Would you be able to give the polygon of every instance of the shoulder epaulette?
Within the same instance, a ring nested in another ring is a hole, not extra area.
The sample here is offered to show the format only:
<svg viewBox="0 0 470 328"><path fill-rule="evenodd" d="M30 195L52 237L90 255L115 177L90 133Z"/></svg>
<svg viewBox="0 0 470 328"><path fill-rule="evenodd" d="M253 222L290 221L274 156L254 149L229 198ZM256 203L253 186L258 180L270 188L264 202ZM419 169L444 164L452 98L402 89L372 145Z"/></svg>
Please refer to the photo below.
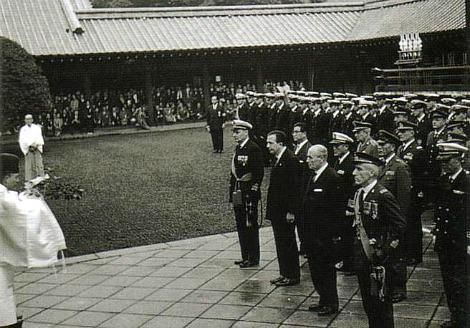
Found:
<svg viewBox="0 0 470 328"><path fill-rule="evenodd" d="M385 189L381 189L379 192L380 194L384 194L388 192L388 190L384 188Z"/></svg>
<svg viewBox="0 0 470 328"><path fill-rule="evenodd" d="M417 146L416 149L420 149L420 150L424 148L421 146Z"/></svg>

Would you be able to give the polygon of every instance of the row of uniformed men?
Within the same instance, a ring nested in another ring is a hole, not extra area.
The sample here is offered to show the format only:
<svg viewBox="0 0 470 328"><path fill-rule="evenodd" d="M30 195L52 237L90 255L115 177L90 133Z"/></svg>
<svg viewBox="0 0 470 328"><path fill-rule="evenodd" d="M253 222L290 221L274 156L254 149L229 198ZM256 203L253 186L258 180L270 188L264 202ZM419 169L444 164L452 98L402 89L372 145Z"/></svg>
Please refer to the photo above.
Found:
<svg viewBox="0 0 470 328"><path fill-rule="evenodd" d="M436 109L446 113L449 120L462 121L467 121L467 113L470 108L470 100L460 95L453 95L453 97L442 97L435 93L413 94L406 94L402 96L395 96L385 93L377 92L370 96L360 96L350 93L322 93L306 91L292 91L287 94L279 93L258 93L250 92L236 95L238 103L237 111L239 119L247 121L253 124L253 134L263 139L269 131L277 129L289 134L295 122L305 122L308 138L313 144L320 143L325 144L330 138L333 131L341 132L352 136L353 121L364 121L372 124L372 136L380 130L394 132L397 121L407 120L417 124L417 139L419 144L425 144L428 133L432 130L430 113Z"/></svg>
<svg viewBox="0 0 470 328"><path fill-rule="evenodd" d="M388 295L377 302L377 298L363 300L371 324L384 324L383 320L387 321L386 327L394 324L391 302L397 302L406 298L406 263L414 265L422 261L422 238L421 215L426 204L424 196L428 187L426 169L428 162L428 156L416 139L417 124L403 120L397 127L396 132L398 136L386 130L379 130L377 142L370 137L372 125L368 122L356 122L352 131L358 142L357 146L353 146L354 140L345 133L335 132L331 141L334 157L330 162L335 171L342 179L342 186L351 199L358 181L353 177L354 165L353 153L355 152L371 164L377 164L378 169L375 178L380 186L393 195L397 207L405 221L399 243L395 245L386 264ZM462 294L456 293L455 284L448 288L449 282L465 278L461 269L465 262L460 262L451 268L443 259L452 260L448 255L448 247L441 247L444 239L453 246L457 236L465 236L465 224L461 230L454 229L461 226L466 217L462 213L467 193L468 175L459 165L462 161L462 156L469 150L457 141L444 142L439 137L436 141L435 148L441 152L436 153L435 161L439 163L445 161L444 170L446 178L439 177L433 185L438 191L435 199L438 247L446 290L452 315L452 324L461 320L463 303L459 304ZM232 168L232 191L240 188L243 192L251 191L250 186L255 185L259 194L260 168L255 174L258 178L245 181L238 179L249 173L253 160L257 158L255 144L251 142L248 147L243 148L247 139L237 140L238 132L244 127L253 127L250 123L234 125L234 137L238 144ZM248 229L245 223L249 221L248 208L253 209L253 205L259 197L247 197L250 201L249 206L235 208L242 253L241 268L256 265L259 260L259 251L256 240L257 224L252 222ZM352 252L358 229L352 229L351 218L346 218L341 233L343 241L343 271L350 272L355 270L357 260ZM308 155L312 145L308 139L305 122L297 122L292 129L292 135L295 145L293 151L301 163L309 162ZM282 264L282 258L292 258L276 243L282 280L276 281L276 285L285 286L298 283L297 269ZM390 224L386 219L396 208L377 204L377 200L365 201L361 206L360 212L364 215L377 219L379 208L389 208L379 216L383 216L382 224ZM310 238L305 236L304 225L301 217L296 217L296 223L301 241ZM350 212L357 222L357 201L351 203ZM436 111L431 118L433 122L445 117ZM360 277L360 286L370 290L371 286ZM465 254L466 243L462 244L458 244L454 249L463 249ZM293 276L286 279L283 275L283 270ZM283 235L281 239L285 240L281 244L285 245L287 236ZM447 175L454 177L450 185ZM325 313L332 312L333 304ZM454 190L453 182L459 180ZM271 149L272 139L267 145ZM459 204L451 208L449 204ZM278 157L273 171L279 162ZM446 219L441 218L447 213ZM289 144L284 139L282 143Z"/></svg>

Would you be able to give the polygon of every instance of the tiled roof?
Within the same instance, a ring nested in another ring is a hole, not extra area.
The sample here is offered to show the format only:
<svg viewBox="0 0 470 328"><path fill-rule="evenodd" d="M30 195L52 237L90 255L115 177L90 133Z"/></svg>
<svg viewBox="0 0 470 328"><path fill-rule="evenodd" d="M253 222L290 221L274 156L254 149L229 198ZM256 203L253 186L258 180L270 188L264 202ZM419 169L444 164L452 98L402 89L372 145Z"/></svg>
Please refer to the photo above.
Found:
<svg viewBox="0 0 470 328"><path fill-rule="evenodd" d="M384 2L378 3L367 6L350 35L349 40L358 40L379 38L395 36L405 33L428 33L465 28L465 0L431 0L409 1L395 1Z"/></svg>
<svg viewBox="0 0 470 328"><path fill-rule="evenodd" d="M395 36L405 32L417 32L424 33L465 28L465 0L396 0L347 3L296 5L172 8L90 9L88 0L0 0L0 34L18 42L34 55L40 56L129 52L148 52L186 50L318 44L362 40Z"/></svg>

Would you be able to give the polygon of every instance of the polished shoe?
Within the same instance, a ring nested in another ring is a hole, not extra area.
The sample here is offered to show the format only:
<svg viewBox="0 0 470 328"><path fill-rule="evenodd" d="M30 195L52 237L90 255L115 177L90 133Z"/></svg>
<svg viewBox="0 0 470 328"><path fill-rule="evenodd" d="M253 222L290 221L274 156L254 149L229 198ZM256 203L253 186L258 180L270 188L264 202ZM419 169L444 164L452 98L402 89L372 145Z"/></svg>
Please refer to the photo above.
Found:
<svg viewBox="0 0 470 328"><path fill-rule="evenodd" d="M219 152L216 150L211 151L214 153L215 153Z"/></svg>
<svg viewBox="0 0 470 328"><path fill-rule="evenodd" d="M392 303L398 303L404 300L406 300L407 296L405 294L399 293L400 294L396 294L392 295Z"/></svg>
<svg viewBox="0 0 470 328"><path fill-rule="evenodd" d="M277 287L290 286L296 285L300 283L300 279L297 278L297 279L284 278L284 279L275 283L275 284Z"/></svg>
<svg viewBox="0 0 470 328"><path fill-rule="evenodd" d="M240 259L242 260L238 260L234 261L234 264L239 265L245 261L246 260Z"/></svg>
<svg viewBox="0 0 470 328"><path fill-rule="evenodd" d="M323 305L317 304L313 304L308 307L309 312L310 311L313 312L317 312L321 311L324 307Z"/></svg>
<svg viewBox="0 0 470 328"><path fill-rule="evenodd" d="M337 313L339 309L328 306L324 306L321 310L317 311L318 316L329 316Z"/></svg>
<svg viewBox="0 0 470 328"><path fill-rule="evenodd" d="M243 262L239 264L240 269L241 268L245 268L254 267L259 265L260 264L256 262L244 261Z"/></svg>
<svg viewBox="0 0 470 328"><path fill-rule="evenodd" d="M280 276L276 278L271 280L270 281L271 284L276 284L276 283L281 281L285 279L283 276Z"/></svg>

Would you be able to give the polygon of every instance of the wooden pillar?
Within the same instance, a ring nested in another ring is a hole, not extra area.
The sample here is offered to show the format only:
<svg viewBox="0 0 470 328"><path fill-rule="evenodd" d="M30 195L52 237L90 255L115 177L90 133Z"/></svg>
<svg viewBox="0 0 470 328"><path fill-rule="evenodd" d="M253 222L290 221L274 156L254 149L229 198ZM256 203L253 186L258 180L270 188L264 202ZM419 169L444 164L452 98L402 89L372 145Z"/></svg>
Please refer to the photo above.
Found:
<svg viewBox="0 0 470 328"><path fill-rule="evenodd" d="M264 87L264 77L262 64L259 62L257 62L256 65L256 87L258 92L265 92Z"/></svg>
<svg viewBox="0 0 470 328"><path fill-rule="evenodd" d="M145 73L145 89L146 107L149 117L149 121L150 125L155 125L155 115L153 97L153 84L152 71L150 70L146 70Z"/></svg>
<svg viewBox="0 0 470 328"><path fill-rule="evenodd" d="M85 96L88 100L91 96L91 82L90 73L86 70L83 74L83 79L82 84L83 82L83 88L85 95Z"/></svg>
<svg viewBox="0 0 470 328"><path fill-rule="evenodd" d="M314 90L315 71L314 66L315 65L314 62L313 58L309 58L307 64L307 84L306 86L307 90Z"/></svg>
<svg viewBox="0 0 470 328"><path fill-rule="evenodd" d="M205 109L209 108L210 104L210 96L209 92L210 92L209 88L210 82L210 77L208 65L205 61L202 67L202 79L203 87L204 103L204 107Z"/></svg>

